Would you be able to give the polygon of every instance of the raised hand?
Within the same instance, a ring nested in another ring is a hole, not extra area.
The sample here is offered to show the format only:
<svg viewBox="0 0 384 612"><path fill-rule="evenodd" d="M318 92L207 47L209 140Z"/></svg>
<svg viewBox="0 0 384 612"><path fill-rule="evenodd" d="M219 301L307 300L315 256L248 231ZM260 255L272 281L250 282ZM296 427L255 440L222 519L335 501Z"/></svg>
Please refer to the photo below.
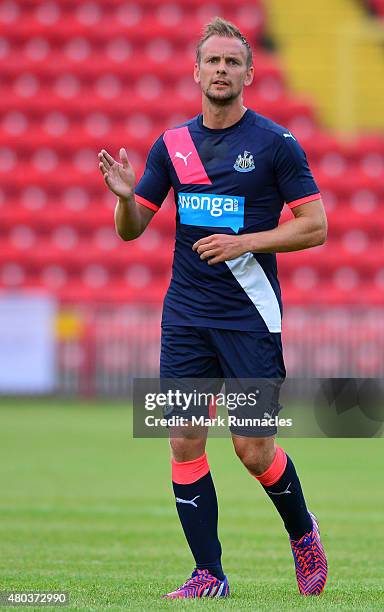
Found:
<svg viewBox="0 0 384 612"><path fill-rule="evenodd" d="M106 150L102 149L98 155L99 161L99 168L108 187L116 196L123 198L128 198L134 194L135 182L135 173L128 159L125 148L121 148L119 153L120 155L120 163L115 160Z"/></svg>

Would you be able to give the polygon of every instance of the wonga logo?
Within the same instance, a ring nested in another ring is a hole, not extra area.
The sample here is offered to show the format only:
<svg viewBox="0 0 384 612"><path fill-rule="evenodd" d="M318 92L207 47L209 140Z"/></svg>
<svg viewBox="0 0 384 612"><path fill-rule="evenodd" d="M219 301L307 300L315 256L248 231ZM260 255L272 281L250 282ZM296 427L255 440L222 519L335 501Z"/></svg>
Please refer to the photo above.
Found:
<svg viewBox="0 0 384 612"><path fill-rule="evenodd" d="M178 192L178 207L181 223L188 225L214 227L229 227L237 233L244 225L244 197L211 194L189 193Z"/></svg>

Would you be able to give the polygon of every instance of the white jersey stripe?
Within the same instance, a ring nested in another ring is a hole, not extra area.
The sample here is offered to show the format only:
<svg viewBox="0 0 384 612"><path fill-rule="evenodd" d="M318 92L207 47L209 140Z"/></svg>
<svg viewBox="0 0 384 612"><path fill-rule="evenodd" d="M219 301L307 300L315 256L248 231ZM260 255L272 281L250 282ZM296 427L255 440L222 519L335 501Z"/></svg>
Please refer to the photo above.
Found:
<svg viewBox="0 0 384 612"><path fill-rule="evenodd" d="M251 300L266 324L270 332L281 332L281 314L278 301L274 291L263 269L252 253L247 253L235 259L231 260L225 262L238 282Z"/></svg>

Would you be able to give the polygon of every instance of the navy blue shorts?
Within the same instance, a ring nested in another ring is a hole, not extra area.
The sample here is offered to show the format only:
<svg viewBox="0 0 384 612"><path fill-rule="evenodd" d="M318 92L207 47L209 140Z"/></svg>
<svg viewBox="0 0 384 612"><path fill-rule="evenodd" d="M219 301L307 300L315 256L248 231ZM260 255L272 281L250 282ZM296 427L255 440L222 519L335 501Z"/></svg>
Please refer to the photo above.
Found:
<svg viewBox="0 0 384 612"><path fill-rule="evenodd" d="M242 392L243 379L252 379L263 385L257 407L248 405L236 410L239 418L261 417L265 414L275 417L280 410L279 399L280 387L286 375L284 363L281 337L280 333L265 333L198 327L164 325L162 329L160 364L160 378L165 379L215 379L216 386L211 391L217 393L220 389L217 380L225 381L226 391ZM276 426L251 429L240 425L231 427L231 431L239 435L258 436L273 436L277 430Z"/></svg>

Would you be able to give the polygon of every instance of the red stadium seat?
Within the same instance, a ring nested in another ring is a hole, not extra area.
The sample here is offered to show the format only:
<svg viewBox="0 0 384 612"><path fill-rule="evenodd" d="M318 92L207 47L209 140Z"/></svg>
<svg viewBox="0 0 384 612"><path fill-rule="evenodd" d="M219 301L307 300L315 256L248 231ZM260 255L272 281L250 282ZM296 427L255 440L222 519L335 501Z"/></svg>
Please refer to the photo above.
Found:
<svg viewBox="0 0 384 612"><path fill-rule="evenodd" d="M152 40L154 38L163 37L180 44L187 39L192 40L197 38L206 20L197 17L193 11L181 13L180 19L177 24L171 19L161 21L148 14L143 14L137 19L119 18L118 10L113 13L108 13L103 21L103 27L99 27L102 20L102 15L94 22L79 21L73 14L64 13L52 23L43 23L33 14L23 14L17 20L17 27L10 29L8 24L0 20L0 36L6 36L10 41L19 43L29 37L41 37L53 42L62 42L74 37L85 37L95 42L102 43L118 36L126 36L130 42L134 44ZM246 25L242 27L244 34L252 41L261 34L262 25L261 21L257 27ZM228 18L234 16L233 10L230 15L226 15Z"/></svg>
<svg viewBox="0 0 384 612"><path fill-rule="evenodd" d="M368 0L370 5L372 9L379 17L384 18L384 0Z"/></svg>

